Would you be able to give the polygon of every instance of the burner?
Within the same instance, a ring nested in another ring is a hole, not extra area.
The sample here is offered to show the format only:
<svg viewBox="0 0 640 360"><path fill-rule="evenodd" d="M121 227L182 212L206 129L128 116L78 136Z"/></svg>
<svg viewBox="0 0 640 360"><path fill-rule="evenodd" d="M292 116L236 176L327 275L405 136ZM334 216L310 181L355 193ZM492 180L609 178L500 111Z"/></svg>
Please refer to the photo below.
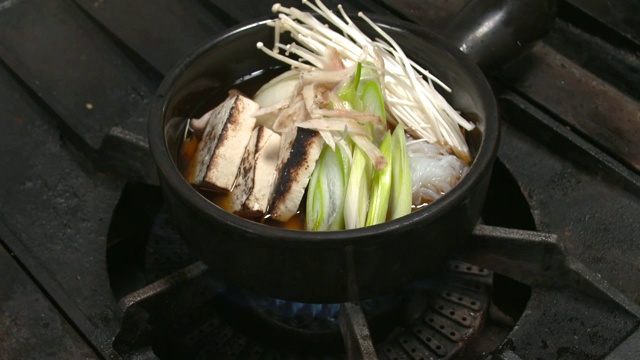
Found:
<svg viewBox="0 0 640 360"><path fill-rule="evenodd" d="M306 304L256 296L244 290L230 287L207 270L190 251L176 232L167 213L161 207L157 188L140 185L128 185L125 189L115 210L111 226L108 252L109 268L114 294L128 305L122 329L114 342L114 348L125 355L147 344L160 359L187 358L262 358L276 357L313 358L319 354L327 358L344 358L344 342L339 323L340 304ZM382 359L458 358L462 354L478 354L495 349L506 336L524 310L531 292L528 287L475 265L451 260L436 277L413 283L401 292L387 296L363 301L359 304L366 320L375 350ZM508 200L510 210L507 215L501 207L486 205L482 216L487 224L533 229L533 220L526 201L519 191L516 181L499 161L495 166L487 204Z"/></svg>
<svg viewBox="0 0 640 360"><path fill-rule="evenodd" d="M492 273L485 269L459 262L450 262L439 276L413 284L400 293L362 301L360 304L377 351L389 355L399 352L418 354L426 358L433 356L448 358L458 353L479 332L485 321L492 287ZM236 329L254 339L259 339L254 346L268 346L290 350L295 349L313 354L324 353L328 356L332 352L344 352L342 337L338 323L340 304L305 304L255 296L243 291L223 294L222 316ZM219 353L222 349L209 349Z"/></svg>
<svg viewBox="0 0 640 360"><path fill-rule="evenodd" d="M469 343L477 338L487 319L493 282L493 274L488 270L469 264L454 261L449 263L440 283L431 287L432 282L423 282L424 287L414 290L410 302L414 312L407 317L411 320L407 325L396 331L388 338L375 346L380 358L401 359L408 355L415 359L428 359L432 358L449 359L460 355L464 349Z"/></svg>
<svg viewBox="0 0 640 360"><path fill-rule="evenodd" d="M148 347L161 359L185 358L210 359L226 358L249 359L289 358L302 359L344 359L341 334L336 323L335 305L292 303L250 295L245 291L231 288L216 280L203 264L198 262L123 298L122 304L125 309L122 329L114 342L114 348L124 356L137 349ZM511 318L492 305L508 299L495 299L495 294L506 294L505 289L496 289L493 283L494 275L491 271L461 262L450 262L438 277L416 283L402 292L392 296L363 301L361 306L369 324L376 351L381 359L430 358L448 359L462 356L478 356L479 344L494 348L505 338L517 318ZM518 305L523 310L526 303Z"/></svg>
<svg viewBox="0 0 640 360"><path fill-rule="evenodd" d="M338 322L339 304L304 304L256 296L245 291L231 287L220 281L199 262L192 263L192 257L161 211L152 228L147 248L146 270L148 280L166 271L171 274L123 298L122 303L126 310L122 329L113 346L124 355L147 344L160 359L185 358L215 359L224 356L230 358L287 358L313 358L321 354L325 359L344 358L344 345ZM477 266L453 260L444 267L439 275L427 280L416 282L400 293L361 302L376 351L381 359L425 358L450 358L495 349L506 336L524 309L530 293L527 287ZM520 299L515 311L507 305L514 303L509 299ZM186 268L173 272L171 268L179 266L181 260ZM166 259L162 259L162 254L168 254Z"/></svg>

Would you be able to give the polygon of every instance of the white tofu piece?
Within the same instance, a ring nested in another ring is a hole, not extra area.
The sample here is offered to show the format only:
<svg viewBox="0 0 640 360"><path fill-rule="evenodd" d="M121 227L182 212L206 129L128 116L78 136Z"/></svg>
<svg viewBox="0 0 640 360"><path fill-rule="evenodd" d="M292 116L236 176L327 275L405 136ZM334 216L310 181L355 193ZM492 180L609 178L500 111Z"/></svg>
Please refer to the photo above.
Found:
<svg viewBox="0 0 640 360"><path fill-rule="evenodd" d="M207 123L201 140L196 151L195 168L189 181L197 186L226 191L231 191L238 173L241 161L255 125L256 120L253 115L260 105L241 95L236 95L227 99L213 110Z"/></svg>
<svg viewBox="0 0 640 360"><path fill-rule="evenodd" d="M286 221L296 214L317 161L320 155L324 142L321 135L317 131L301 128L297 128L283 135L279 164L277 169L278 177L272 197L269 211L272 219L280 221Z"/></svg>
<svg viewBox="0 0 640 360"><path fill-rule="evenodd" d="M263 126L259 126L254 129L250 140L241 163L239 174L232 192L231 211L243 216L250 217L263 216L267 211L276 176L276 171L278 163L281 137L276 133Z"/></svg>

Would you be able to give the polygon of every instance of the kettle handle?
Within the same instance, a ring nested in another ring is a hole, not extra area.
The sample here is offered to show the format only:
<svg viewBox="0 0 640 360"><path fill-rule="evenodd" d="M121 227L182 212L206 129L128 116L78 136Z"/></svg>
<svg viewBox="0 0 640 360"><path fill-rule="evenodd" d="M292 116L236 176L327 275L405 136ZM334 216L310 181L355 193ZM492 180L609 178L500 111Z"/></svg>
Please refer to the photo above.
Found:
<svg viewBox="0 0 640 360"><path fill-rule="evenodd" d="M476 62L480 68L486 71L494 70L510 61L528 49L551 28L556 16L557 7L556 0L471 0L456 16L448 27L441 34L454 45L467 54L471 60Z"/></svg>

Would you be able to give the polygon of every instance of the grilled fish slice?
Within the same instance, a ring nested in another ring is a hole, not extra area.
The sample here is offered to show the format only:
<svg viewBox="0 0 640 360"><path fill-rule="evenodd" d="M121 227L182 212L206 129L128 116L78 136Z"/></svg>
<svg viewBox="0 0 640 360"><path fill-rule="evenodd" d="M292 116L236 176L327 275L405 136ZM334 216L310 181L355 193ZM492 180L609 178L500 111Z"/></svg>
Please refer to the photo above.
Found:
<svg viewBox="0 0 640 360"><path fill-rule="evenodd" d="M301 128L297 128L284 134L281 143L280 158L277 173L279 174L271 200L270 209L271 218L280 221L288 221L297 211L306 189L311 175L315 167L323 146L324 142L321 136L317 131Z"/></svg>
<svg viewBox="0 0 640 360"><path fill-rule="evenodd" d="M247 217L255 217L264 215L267 211L276 176L276 170L278 163L281 136L263 126L258 126L253 130L252 135L243 157L236 183L232 192L231 207L231 211Z"/></svg>
<svg viewBox="0 0 640 360"><path fill-rule="evenodd" d="M196 151L195 166L190 182L199 186L219 190L230 191L233 187L242 159L256 121L254 114L260 105L241 95L236 95L227 99L213 110L207 123L201 140Z"/></svg>

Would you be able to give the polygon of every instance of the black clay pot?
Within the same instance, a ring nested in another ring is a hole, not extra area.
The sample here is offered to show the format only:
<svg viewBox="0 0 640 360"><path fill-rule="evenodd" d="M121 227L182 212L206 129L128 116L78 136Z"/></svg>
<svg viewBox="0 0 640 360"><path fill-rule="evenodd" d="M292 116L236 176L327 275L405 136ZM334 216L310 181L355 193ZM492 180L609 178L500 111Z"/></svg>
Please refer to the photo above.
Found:
<svg viewBox="0 0 640 360"><path fill-rule="evenodd" d="M261 22L235 28L219 36L186 58L168 74L158 91L149 117L149 142L158 170L166 205L177 228L190 247L213 272L231 283L259 294L295 301L318 303L333 303L368 298L393 291L416 279L429 275L463 245L479 219L498 146L499 122L495 99L487 82L478 67L459 50L437 36L416 25L385 18L374 18L399 43L410 58L431 71L454 90L447 97L457 110L477 115L477 128L467 138L475 158L469 172L448 194L422 209L399 219L374 226L353 230L325 232L308 232L276 228L243 219L223 210L203 197L183 179L177 167L178 147L185 119L214 105L215 98L222 99L234 82L283 65L256 50L256 42L273 43L272 29ZM369 27L354 16L354 22L365 32Z"/></svg>

